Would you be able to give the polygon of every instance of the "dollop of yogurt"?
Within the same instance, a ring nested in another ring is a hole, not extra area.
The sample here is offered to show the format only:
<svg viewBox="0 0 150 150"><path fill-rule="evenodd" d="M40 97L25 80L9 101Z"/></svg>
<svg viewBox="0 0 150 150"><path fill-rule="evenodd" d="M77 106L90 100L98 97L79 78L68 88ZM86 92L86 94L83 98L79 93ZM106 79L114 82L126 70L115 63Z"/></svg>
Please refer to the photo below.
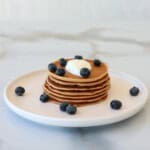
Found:
<svg viewBox="0 0 150 150"><path fill-rule="evenodd" d="M89 62L85 60L81 59L71 59L73 60L69 60L67 63L66 67L65 67L68 72L74 75L81 76L80 73L81 68L89 68L87 69L91 70L91 66Z"/></svg>

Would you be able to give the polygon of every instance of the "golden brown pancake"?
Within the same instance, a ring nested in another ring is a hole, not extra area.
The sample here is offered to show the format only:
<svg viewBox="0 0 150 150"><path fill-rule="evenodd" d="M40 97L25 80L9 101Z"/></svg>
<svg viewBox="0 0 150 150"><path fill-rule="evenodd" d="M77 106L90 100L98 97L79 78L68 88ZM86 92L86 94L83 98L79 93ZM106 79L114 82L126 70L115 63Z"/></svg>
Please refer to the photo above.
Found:
<svg viewBox="0 0 150 150"><path fill-rule="evenodd" d="M49 71L49 76L50 76L56 79L64 81L75 82L92 82L102 78L103 77L107 74L108 70L106 64L102 63L100 67L94 65L92 60L85 59L90 63L92 69L91 72L90 76L87 78L83 78L72 74L67 71L66 72L64 76L63 77L61 76L56 75L56 74ZM60 66L58 61L55 61L54 64L59 68L64 68ZM69 58L68 60L70 60Z"/></svg>
<svg viewBox="0 0 150 150"><path fill-rule="evenodd" d="M87 93L88 91L88 93L92 91L99 91L103 89L104 88L109 86L110 88L110 82L109 80L100 85L89 87L77 87L71 86L67 87L67 86L64 87L60 85L55 83L55 84L48 81L45 82L46 85L53 90L57 91L58 92L60 91L61 92L60 95L62 92L66 92L70 93L75 92L73 93L79 94L85 92Z"/></svg>
<svg viewBox="0 0 150 150"><path fill-rule="evenodd" d="M63 98L61 97L62 98L53 95L48 92L50 91L45 90L45 93L52 98L51 100L59 102L68 102L73 104L77 104L84 103L84 104L100 101L105 99L103 98L107 98L108 95L105 93L103 95L93 98L88 98L90 99L86 98L88 99L78 100L79 101L70 99Z"/></svg>
<svg viewBox="0 0 150 150"><path fill-rule="evenodd" d="M53 89L61 90L72 91L70 90L77 91L83 91L94 90L103 88L105 85L110 85L110 80L107 80L103 82L100 84L93 86L94 85L91 86L87 85L89 86L84 86L74 85L70 85L68 86L64 85L54 82L49 79L47 79L46 82L48 85L49 86L55 88Z"/></svg>
<svg viewBox="0 0 150 150"><path fill-rule="evenodd" d="M52 101L61 102L68 102L72 104L89 104L106 99L108 95L108 92L110 88L110 78L108 72L108 70L106 64L102 63L100 66L96 66L93 64L93 60L91 60L85 59L90 63L91 67L91 73L89 77L88 78L84 78L79 76L74 75L69 72L65 70L65 74L64 76L59 76L52 72L48 71L48 76L43 86L44 92L49 96ZM56 68L63 68L65 69L65 67L61 67L58 61L54 61L53 63L58 67ZM71 59L66 59L69 60Z"/></svg>
<svg viewBox="0 0 150 150"><path fill-rule="evenodd" d="M51 90L60 94L65 93L63 94L73 95L77 95L75 94L81 95L91 95L91 94L100 92L104 89L106 88L110 88L110 84L105 84L107 85L103 85L101 88L91 89L92 88L84 89L85 90L81 89L74 90L70 89L65 90L63 89L59 89L59 90L52 87L48 85L43 85L46 86L47 86L49 90ZM45 84L47 84L46 82ZM74 94L72 94L73 92Z"/></svg>
<svg viewBox="0 0 150 150"><path fill-rule="evenodd" d="M48 80L50 80L63 86L69 85L67 86L71 85L72 86L95 86L102 83L103 82L110 79L108 74L107 74L102 78L92 82L85 82L87 83L83 82L85 83L79 82L73 82L63 81L50 76L49 75Z"/></svg>
<svg viewBox="0 0 150 150"><path fill-rule="evenodd" d="M92 96L96 94L100 94L101 92L106 91L110 88L110 85L106 86L103 88L99 90L93 90L87 91L83 91L77 92L79 91L75 92L77 91L68 91L56 90L51 87L50 87L46 84L43 86L48 89L46 90L48 90L54 93L61 95L70 96L74 97L87 96L85 97L90 96Z"/></svg>
<svg viewBox="0 0 150 150"><path fill-rule="evenodd" d="M107 91L105 91L99 94L96 94L92 96L79 96L75 97L71 96L68 96L57 94L53 92L49 91L49 93L52 97L52 95L57 97L60 98L72 101L72 100L77 102L80 101L86 101L87 99L91 99L92 100L94 98L99 97L105 94L107 94ZM47 90L47 89L46 88L46 90Z"/></svg>

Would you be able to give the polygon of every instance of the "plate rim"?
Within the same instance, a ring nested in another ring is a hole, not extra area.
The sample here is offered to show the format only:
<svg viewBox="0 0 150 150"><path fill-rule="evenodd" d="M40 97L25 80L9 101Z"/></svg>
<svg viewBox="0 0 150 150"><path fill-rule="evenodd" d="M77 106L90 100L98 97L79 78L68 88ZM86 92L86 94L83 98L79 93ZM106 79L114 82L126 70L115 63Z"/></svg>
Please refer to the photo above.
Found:
<svg viewBox="0 0 150 150"><path fill-rule="evenodd" d="M7 91L10 85L14 82L29 75L40 72L46 72L46 70L42 69L41 70L37 70L23 74L13 80L9 81L4 88L4 100L8 107L16 114L20 116L33 122L36 122L42 124L55 126L66 127L85 127L98 126L110 124L119 122L129 118L133 116L139 112L141 110L142 110L145 105L147 101L148 96L148 92L147 88L143 82L137 78L127 73L113 70L109 70L109 72L118 76L122 76L122 75L135 80L136 81L140 84L145 92L144 94L145 96L144 101L140 107L134 107L134 110L121 113L122 114L114 118L108 118L106 119L105 117L100 119L99 117L81 120L80 118L70 118L64 119L66 118L60 118L50 117L26 111L25 110L18 107L12 103L11 102L7 97Z"/></svg>

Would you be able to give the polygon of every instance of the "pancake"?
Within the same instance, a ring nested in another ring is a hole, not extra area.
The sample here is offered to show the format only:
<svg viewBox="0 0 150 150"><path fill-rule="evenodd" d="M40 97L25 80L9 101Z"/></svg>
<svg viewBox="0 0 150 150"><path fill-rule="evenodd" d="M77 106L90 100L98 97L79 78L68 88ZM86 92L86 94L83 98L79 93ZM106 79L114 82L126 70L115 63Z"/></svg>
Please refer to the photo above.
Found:
<svg viewBox="0 0 150 150"><path fill-rule="evenodd" d="M104 91L109 89L110 87L110 85L108 85L103 88L99 90L93 90L87 91L83 91L77 92L79 91L75 92L77 91L68 91L56 90L46 84L43 86L48 89L47 90L51 91L52 92L60 95L71 96L75 97L82 96L92 96L96 94L98 94Z"/></svg>
<svg viewBox="0 0 150 150"><path fill-rule="evenodd" d="M89 104L97 102L103 100L107 98L110 87L111 87L110 82L110 77L109 77L107 65L103 63L99 66L94 65L93 60L85 59L90 65L91 67L90 75L86 78L75 75L71 73L66 70L64 76L60 76L52 72L48 71L48 76L43 86L44 93L48 95L50 98L50 100L61 103L64 102L68 102L72 104L78 105L79 104ZM65 67L60 66L59 62L58 60L53 62L53 64L55 64L57 68L61 68L65 69ZM66 59L68 61L72 59ZM78 61L73 61L76 62L80 62ZM79 61L82 62L84 61Z"/></svg>
<svg viewBox="0 0 150 150"><path fill-rule="evenodd" d="M80 96L74 97L76 96L70 96L62 95L49 91L49 94L57 97L60 98L68 100L75 100L77 102L81 100L85 100L86 101L88 99L92 99L98 97L99 97L104 94L107 94L107 91L105 91L99 94L97 94L90 96ZM46 90L48 90L47 88Z"/></svg>
<svg viewBox="0 0 150 150"><path fill-rule="evenodd" d="M49 75L48 79L54 82L64 86L68 85L69 87L69 85L74 86L95 86L102 83L103 82L110 79L107 73L105 76L100 79L97 80L93 82L88 82L84 83L78 82L73 82L63 81L50 76Z"/></svg>
<svg viewBox="0 0 150 150"><path fill-rule="evenodd" d="M67 71L66 72L64 76L63 77L61 76L56 75L56 74L49 71L49 76L50 76L56 79L64 81L75 82L79 83L79 82L83 83L82 82L88 83L86 82L92 82L102 78L103 77L107 74L108 70L107 66L105 65L107 64L102 63L100 67L100 68L94 65L92 60L86 59L84 59L90 63L92 70L90 76L87 78L83 78L72 74ZM56 62L52 62L59 68L64 68L62 67L61 67L58 61L54 61ZM69 60L71 59L66 59Z"/></svg>
<svg viewBox="0 0 150 150"><path fill-rule="evenodd" d="M45 90L45 94L47 94L50 98L51 96L51 100L53 101L56 101L60 103L64 102L68 102L72 104L84 104L91 103L99 101L106 99L108 95L106 94L104 94L100 96L93 98L88 99L88 98L85 100L77 100L79 101L75 100L62 98L49 94L49 92Z"/></svg>
<svg viewBox="0 0 150 150"><path fill-rule="evenodd" d="M110 88L110 82L109 80L104 82L103 84L97 86L87 87L82 87L78 88L80 87L68 86L70 87L66 86L64 87L60 85L55 83L55 84L50 81L47 80L45 83L47 86L54 90L58 92L60 91L60 95L62 91L63 92L69 92L69 93L73 92L77 94L79 94L85 92L87 93L88 92L101 90L106 87L109 86Z"/></svg>

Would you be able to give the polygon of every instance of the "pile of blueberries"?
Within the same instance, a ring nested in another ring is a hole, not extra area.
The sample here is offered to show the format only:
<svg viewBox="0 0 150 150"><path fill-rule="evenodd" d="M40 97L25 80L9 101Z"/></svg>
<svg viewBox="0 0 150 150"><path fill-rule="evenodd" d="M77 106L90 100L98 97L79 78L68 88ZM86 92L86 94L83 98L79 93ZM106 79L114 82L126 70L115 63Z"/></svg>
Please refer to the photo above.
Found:
<svg viewBox="0 0 150 150"><path fill-rule="evenodd" d="M63 76L65 75L65 69L61 68L57 68L57 67L54 63L50 63L48 66L48 70L51 72L56 73L56 75ZM90 76L90 70L87 68L81 68L80 73L80 75L84 78L86 78ZM67 63L67 60L63 58L60 58L59 61L60 66L65 67ZM94 59L93 62L95 66L99 66L103 63L98 59ZM73 58L76 59L83 59L83 57L78 55L77 55Z"/></svg>
<svg viewBox="0 0 150 150"><path fill-rule="evenodd" d="M60 110L64 112L67 112L69 114L75 114L77 112L77 108L73 105L68 103L69 102L64 102L60 104Z"/></svg>
<svg viewBox="0 0 150 150"><path fill-rule="evenodd" d="M72 115L76 113L77 112L77 108L73 105L68 103L69 102L64 102L60 104L60 110L64 112L68 112L67 113ZM110 107L115 110L117 110L121 108L122 106L122 105L121 101L117 100L112 100L110 104ZM129 91L129 92L131 96L136 96L138 95L140 91L139 92L139 88L138 88L134 86L135 87L132 87ZM21 96L23 96L24 92L25 94L25 89L22 87L20 86L16 88L15 91L16 95ZM49 101L50 97L44 93L44 95L43 93L40 97L40 101L44 103L48 101Z"/></svg>

